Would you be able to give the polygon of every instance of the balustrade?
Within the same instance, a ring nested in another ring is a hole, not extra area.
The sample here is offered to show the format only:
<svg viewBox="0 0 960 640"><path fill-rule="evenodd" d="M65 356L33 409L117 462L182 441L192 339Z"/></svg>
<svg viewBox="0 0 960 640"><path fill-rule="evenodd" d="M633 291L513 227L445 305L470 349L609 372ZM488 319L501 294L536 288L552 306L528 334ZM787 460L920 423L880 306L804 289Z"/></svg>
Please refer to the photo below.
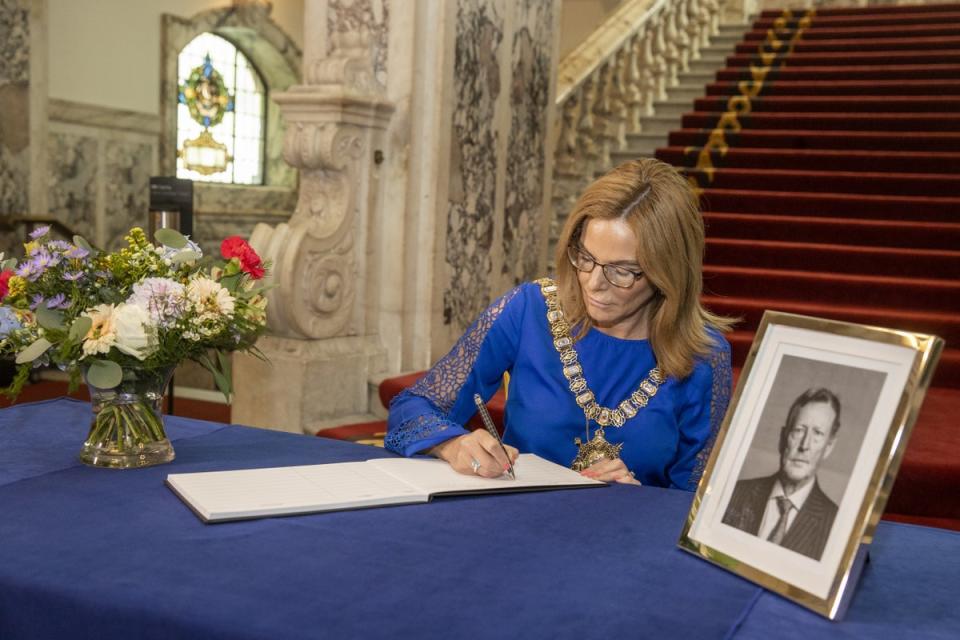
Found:
<svg viewBox="0 0 960 640"><path fill-rule="evenodd" d="M720 14L725 0L640 0L628 3L610 19L610 23L622 25L622 30L612 43L608 28L594 40L589 39L560 64L556 107L558 111L553 186L554 218L551 223L551 248L578 195L597 173L609 169L611 152L625 148L627 134L641 133L644 119L656 115L655 102L667 99L667 88L679 85L679 72L688 70L690 61L699 59L701 50L718 31ZM596 59L584 61L589 52Z"/></svg>

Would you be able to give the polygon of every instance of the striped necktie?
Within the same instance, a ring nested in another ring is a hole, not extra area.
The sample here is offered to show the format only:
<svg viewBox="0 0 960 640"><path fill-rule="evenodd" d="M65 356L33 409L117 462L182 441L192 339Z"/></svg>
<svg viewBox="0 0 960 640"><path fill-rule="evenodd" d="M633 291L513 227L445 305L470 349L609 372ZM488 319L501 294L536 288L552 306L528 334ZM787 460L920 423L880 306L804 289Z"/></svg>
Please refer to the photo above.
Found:
<svg viewBox="0 0 960 640"><path fill-rule="evenodd" d="M785 496L779 496L776 498L780 516L773 530L767 540L780 545L787 531L788 523L788 516L791 510L794 506L790 499Z"/></svg>

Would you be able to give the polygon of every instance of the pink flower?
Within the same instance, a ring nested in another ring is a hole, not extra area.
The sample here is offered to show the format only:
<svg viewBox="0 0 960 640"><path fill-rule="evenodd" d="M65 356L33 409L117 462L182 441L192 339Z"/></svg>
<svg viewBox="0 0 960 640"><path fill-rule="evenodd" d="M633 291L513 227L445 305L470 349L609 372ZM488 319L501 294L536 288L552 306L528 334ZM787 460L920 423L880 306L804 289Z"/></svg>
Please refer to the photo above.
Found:
<svg viewBox="0 0 960 640"><path fill-rule="evenodd" d="M231 236L223 240L221 244L221 253L224 258L228 260L234 258L238 259L242 270L255 280L262 278L266 274L260 257L250 245L242 238L238 236Z"/></svg>

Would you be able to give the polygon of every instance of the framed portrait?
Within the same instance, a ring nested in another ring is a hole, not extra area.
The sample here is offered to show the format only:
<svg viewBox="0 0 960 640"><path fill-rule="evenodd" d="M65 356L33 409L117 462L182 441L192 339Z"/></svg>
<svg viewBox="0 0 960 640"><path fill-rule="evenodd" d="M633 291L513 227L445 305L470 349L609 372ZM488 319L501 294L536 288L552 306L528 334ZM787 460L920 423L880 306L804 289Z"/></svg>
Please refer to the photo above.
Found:
<svg viewBox="0 0 960 640"><path fill-rule="evenodd" d="M769 311L762 319L679 540L680 547L831 619L842 617L857 582L862 563L892 488L906 445L943 346L939 337Z"/></svg>

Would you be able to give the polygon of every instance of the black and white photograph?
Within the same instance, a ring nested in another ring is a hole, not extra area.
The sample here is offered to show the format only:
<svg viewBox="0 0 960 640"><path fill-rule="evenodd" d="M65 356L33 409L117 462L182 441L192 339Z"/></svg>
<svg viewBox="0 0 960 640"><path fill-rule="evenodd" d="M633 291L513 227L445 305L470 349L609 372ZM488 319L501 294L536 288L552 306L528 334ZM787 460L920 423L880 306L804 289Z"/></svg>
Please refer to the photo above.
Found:
<svg viewBox="0 0 960 640"><path fill-rule="evenodd" d="M766 310L737 384L678 543L684 549L833 620L842 616L856 588L866 555L898 469L943 342L938 337Z"/></svg>
<svg viewBox="0 0 960 640"><path fill-rule="evenodd" d="M864 435L886 375L880 372L785 355L777 373L772 390L723 517L724 523L816 560L820 560Z"/></svg>

